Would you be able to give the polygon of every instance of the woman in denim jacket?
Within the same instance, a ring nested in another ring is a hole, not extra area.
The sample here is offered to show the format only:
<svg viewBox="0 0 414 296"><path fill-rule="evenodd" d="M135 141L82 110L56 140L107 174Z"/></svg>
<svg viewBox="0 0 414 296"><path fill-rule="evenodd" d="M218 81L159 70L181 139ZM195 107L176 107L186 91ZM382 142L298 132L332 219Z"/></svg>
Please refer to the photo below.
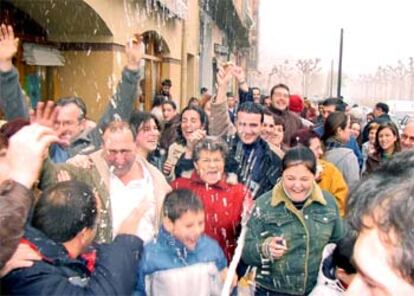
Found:
<svg viewBox="0 0 414 296"><path fill-rule="evenodd" d="M257 267L255 295L276 295L280 296L299 295L307 295L316 284L320 262L324 246L331 242L336 243L345 236L345 228L340 216L335 200L330 193L321 190L314 180L316 173L317 162L314 155L308 147L298 147L290 150L286 153L282 163L283 173L280 182L270 191L261 196L257 201L248 225L248 230L243 255L243 261L249 265Z"/></svg>

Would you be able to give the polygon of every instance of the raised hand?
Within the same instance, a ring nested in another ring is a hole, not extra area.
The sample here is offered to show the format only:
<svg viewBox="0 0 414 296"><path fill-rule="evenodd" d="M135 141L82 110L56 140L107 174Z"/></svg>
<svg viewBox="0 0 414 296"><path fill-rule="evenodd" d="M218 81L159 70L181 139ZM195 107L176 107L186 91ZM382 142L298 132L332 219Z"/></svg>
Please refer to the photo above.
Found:
<svg viewBox="0 0 414 296"><path fill-rule="evenodd" d="M0 71L6 72L12 70L12 57L16 54L18 47L18 42L19 42L18 38L15 38L13 28L4 24L0 25Z"/></svg>
<svg viewBox="0 0 414 296"><path fill-rule="evenodd" d="M236 78L238 80L239 84L243 82L245 82L245 74L243 68L239 66L233 66L232 69L233 74Z"/></svg>
<svg viewBox="0 0 414 296"><path fill-rule="evenodd" d="M127 68L131 70L138 70L139 66L140 66L140 62L144 54L143 44L141 35L139 34L135 34L128 42L125 47L125 51L127 56Z"/></svg>
<svg viewBox="0 0 414 296"><path fill-rule="evenodd" d="M233 68L233 74L236 78L238 80L239 88L240 89L244 92L248 92L249 91L249 87L246 81L245 73L242 67L236 66L234 67Z"/></svg>
<svg viewBox="0 0 414 296"><path fill-rule="evenodd" d="M234 65L230 64L226 64L219 68L219 70L217 76L217 84L219 88L227 88L228 84L231 80L233 76L232 71Z"/></svg>
<svg viewBox="0 0 414 296"><path fill-rule="evenodd" d="M47 153L49 145L53 142L58 142L58 137L52 128L45 127L36 123L24 127L9 139L9 145L6 156L9 167L9 178L18 182L30 189L37 179L44 159Z"/></svg>
<svg viewBox="0 0 414 296"><path fill-rule="evenodd" d="M56 107L53 101L47 101L47 103L42 102L38 102L36 109L30 111L29 115L31 124L36 123L43 126L51 128L54 128L55 123L58 113L58 107Z"/></svg>

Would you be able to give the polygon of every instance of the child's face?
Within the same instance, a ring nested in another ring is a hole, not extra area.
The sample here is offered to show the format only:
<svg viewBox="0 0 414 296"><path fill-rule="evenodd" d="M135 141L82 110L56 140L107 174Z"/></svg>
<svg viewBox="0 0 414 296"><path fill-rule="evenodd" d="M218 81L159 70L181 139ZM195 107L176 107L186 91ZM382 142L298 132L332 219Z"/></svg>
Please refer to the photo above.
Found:
<svg viewBox="0 0 414 296"><path fill-rule="evenodd" d="M196 212L192 211L187 211L178 219L174 222L167 218L165 219L164 226L174 237L180 241L190 250L194 250L200 237L204 232L205 226L205 222L204 211L200 211Z"/></svg>

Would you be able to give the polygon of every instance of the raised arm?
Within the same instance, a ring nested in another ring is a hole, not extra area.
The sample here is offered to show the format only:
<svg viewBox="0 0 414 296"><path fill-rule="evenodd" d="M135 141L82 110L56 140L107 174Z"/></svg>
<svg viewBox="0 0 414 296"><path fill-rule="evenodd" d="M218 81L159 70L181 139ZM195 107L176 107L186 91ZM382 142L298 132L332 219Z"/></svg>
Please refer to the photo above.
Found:
<svg viewBox="0 0 414 296"><path fill-rule="evenodd" d="M225 67L220 67L219 71L217 75L217 95L213 100L211 106L211 112L210 129L209 127L210 134L215 136L234 135L236 132L236 130L230 119L228 112L227 105L227 99L226 95L227 89L229 83L233 77L232 72L233 65L228 65Z"/></svg>
<svg viewBox="0 0 414 296"><path fill-rule="evenodd" d="M12 60L13 56L16 54L19 40L15 38L13 28L2 24L0 27L0 105L3 109L7 120L12 120L16 118L28 118L28 109L25 103L24 96L19 83L19 78L17 70L13 67Z"/></svg>
<svg viewBox="0 0 414 296"><path fill-rule="evenodd" d="M248 87L248 86L243 68L242 68L238 66L234 66L233 69L233 74L236 78L238 82L239 88L238 95L239 93L239 105L240 105L246 102L253 102L253 98L252 89Z"/></svg>
<svg viewBox="0 0 414 296"><path fill-rule="evenodd" d="M105 110L104 114L100 119L96 127L91 131L93 137L97 137L100 138L99 130L108 123L116 118L128 121L134 109L134 105L137 94L138 83L140 79L139 72L140 62L143 56L142 44L140 36L138 34L126 44L125 49L127 59L127 63L122 73L122 76L115 93L109 102Z"/></svg>

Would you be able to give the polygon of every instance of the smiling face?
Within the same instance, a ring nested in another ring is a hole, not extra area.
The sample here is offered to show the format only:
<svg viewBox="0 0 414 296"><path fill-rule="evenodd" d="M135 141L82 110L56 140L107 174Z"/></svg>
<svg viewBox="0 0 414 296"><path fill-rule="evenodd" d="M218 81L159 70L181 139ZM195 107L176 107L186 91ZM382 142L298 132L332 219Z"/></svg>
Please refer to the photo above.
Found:
<svg viewBox="0 0 414 296"><path fill-rule="evenodd" d="M288 108L289 104L289 100L290 96L288 90L282 87L278 87L276 88L275 88L271 95L272 106L277 109L280 110L285 110Z"/></svg>
<svg viewBox="0 0 414 296"><path fill-rule="evenodd" d="M264 140L277 146L281 145L284 135L284 129L282 125L275 125L275 120L274 122L273 116L265 114L263 123L262 127L261 136Z"/></svg>
<svg viewBox="0 0 414 296"><path fill-rule="evenodd" d="M414 287L400 276L398 272L390 264L390 254L391 250L395 250L395 247L387 245L380 237L379 229L367 221L373 226L370 228L366 228L362 230L358 237L354 247L353 257L357 267L358 272L345 294L348 296L389 296L414 295Z"/></svg>
<svg viewBox="0 0 414 296"><path fill-rule="evenodd" d="M285 169L282 176L283 178L283 187L291 200L297 202L304 201L307 197L313 186L314 181L315 177L313 173L303 164L296 164L298 165L293 165Z"/></svg>
<svg viewBox="0 0 414 296"><path fill-rule="evenodd" d="M189 210L183 214L177 219L174 222L165 216L163 224L166 230L178 240L184 244L184 246L190 250L194 250L200 237L204 233L205 225L205 218L204 211L191 211Z"/></svg>
<svg viewBox="0 0 414 296"><path fill-rule="evenodd" d="M199 113L197 111L193 110L187 110L182 114L181 125L182 132L183 136L186 140L188 140L191 134L195 131L202 128L202 125Z"/></svg>
<svg viewBox="0 0 414 296"><path fill-rule="evenodd" d="M60 139L65 142L69 143L76 138L82 133L85 128L85 123L86 123L85 119L81 118L81 109L75 104L70 104L60 106L58 114L56 120L54 124L55 129L57 132Z"/></svg>
<svg viewBox="0 0 414 296"><path fill-rule="evenodd" d="M261 118L261 114L254 113L250 113L239 111L237 114L237 122L236 120L237 133L244 144L251 144L255 142L259 137L261 133L262 127Z"/></svg>
<svg viewBox="0 0 414 296"><path fill-rule="evenodd" d="M397 137L390 128L384 128L379 131L377 136L379 145L382 149L385 152L389 153L393 153L395 148L395 144L397 140Z"/></svg>
<svg viewBox="0 0 414 296"><path fill-rule="evenodd" d="M144 151L145 153L149 153L155 150L157 147L158 142L160 134L158 127L154 119L150 119L149 121L145 122L143 122L137 131L136 141L136 145L138 149Z"/></svg>
<svg viewBox="0 0 414 296"><path fill-rule="evenodd" d="M351 129L351 134L354 138L358 138L361 132L361 125L359 123L355 122L353 124L352 122Z"/></svg>
<svg viewBox="0 0 414 296"><path fill-rule="evenodd" d="M222 154L220 151L216 151L202 150L200 153L199 158L195 164L195 167L201 179L206 183L210 185L216 184L218 182L222 179L224 172L224 166L225 162Z"/></svg>

